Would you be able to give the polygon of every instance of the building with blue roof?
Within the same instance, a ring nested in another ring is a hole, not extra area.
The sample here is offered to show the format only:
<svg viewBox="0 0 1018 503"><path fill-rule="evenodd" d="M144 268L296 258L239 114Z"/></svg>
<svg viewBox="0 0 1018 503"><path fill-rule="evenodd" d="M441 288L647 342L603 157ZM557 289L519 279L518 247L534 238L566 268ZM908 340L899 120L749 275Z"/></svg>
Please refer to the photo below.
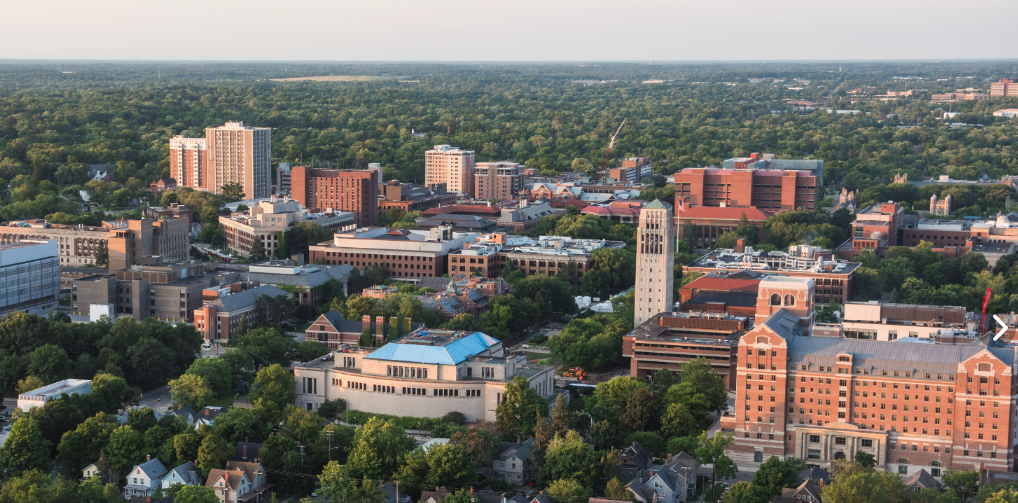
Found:
<svg viewBox="0 0 1018 503"><path fill-rule="evenodd" d="M507 384L518 376L524 377L543 398L554 397L553 367L529 364L524 357L505 354L502 342L481 332L420 329L379 348L347 348L296 367L294 372L298 382L297 406L313 411L326 400L343 399L350 408L366 412L403 416L440 417L451 411L463 412L468 421L495 420L495 408L502 399Z"/></svg>

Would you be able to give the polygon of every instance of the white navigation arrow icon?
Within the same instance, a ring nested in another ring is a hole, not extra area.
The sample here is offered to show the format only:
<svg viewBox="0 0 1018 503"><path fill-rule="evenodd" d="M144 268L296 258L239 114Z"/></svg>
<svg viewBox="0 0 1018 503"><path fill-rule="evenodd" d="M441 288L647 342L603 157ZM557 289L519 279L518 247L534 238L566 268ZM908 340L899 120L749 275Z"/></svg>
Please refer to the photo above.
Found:
<svg viewBox="0 0 1018 503"><path fill-rule="evenodd" d="M998 340L1006 331L1009 327L996 315L993 315L993 319L1002 327L995 335L993 340Z"/></svg>

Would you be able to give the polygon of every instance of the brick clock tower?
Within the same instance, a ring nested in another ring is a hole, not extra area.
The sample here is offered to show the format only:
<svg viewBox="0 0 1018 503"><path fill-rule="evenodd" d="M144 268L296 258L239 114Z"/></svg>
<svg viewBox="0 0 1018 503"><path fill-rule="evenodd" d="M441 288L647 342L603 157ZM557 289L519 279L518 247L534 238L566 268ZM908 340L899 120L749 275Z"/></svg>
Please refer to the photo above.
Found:
<svg viewBox="0 0 1018 503"><path fill-rule="evenodd" d="M674 221L671 207L659 200L655 200L642 209L640 214L637 236L637 260L635 294L634 326L639 326L657 313L673 311L673 282L675 234Z"/></svg>

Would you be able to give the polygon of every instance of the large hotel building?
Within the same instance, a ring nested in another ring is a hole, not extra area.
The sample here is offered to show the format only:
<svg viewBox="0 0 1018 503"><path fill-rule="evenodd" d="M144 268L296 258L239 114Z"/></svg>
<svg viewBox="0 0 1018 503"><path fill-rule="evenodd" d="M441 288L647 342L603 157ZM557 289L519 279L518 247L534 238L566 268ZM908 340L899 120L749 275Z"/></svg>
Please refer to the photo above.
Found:
<svg viewBox="0 0 1018 503"><path fill-rule="evenodd" d="M464 150L447 145L436 145L433 150L425 151L425 185L430 188L436 187L444 183L448 191L456 193L469 195L473 193L474 187L474 178L475 157L473 151Z"/></svg>
<svg viewBox="0 0 1018 503"><path fill-rule="evenodd" d="M244 188L244 196L248 199L269 197L272 191L271 174L271 128L246 127L242 122L228 122L223 126L206 129L206 138L185 138L179 135L170 140L170 163L171 175L176 181L178 186L219 193L223 184L238 183Z"/></svg>
<svg viewBox="0 0 1018 503"><path fill-rule="evenodd" d="M1018 368L1016 349L990 339L967 339L965 344L948 344L911 338L900 342L811 335L803 314L813 312L812 295L794 294L792 301L776 293L765 299L762 282L756 325L739 340L735 407L721 417L722 430L733 433L736 442L726 453L743 469L755 469L770 456L799 458L817 466L841 459L852 460L859 451L874 455L878 468L909 476L923 469L939 478L945 469L962 470L990 469L1010 471L1013 467L1015 432L1015 372Z"/></svg>

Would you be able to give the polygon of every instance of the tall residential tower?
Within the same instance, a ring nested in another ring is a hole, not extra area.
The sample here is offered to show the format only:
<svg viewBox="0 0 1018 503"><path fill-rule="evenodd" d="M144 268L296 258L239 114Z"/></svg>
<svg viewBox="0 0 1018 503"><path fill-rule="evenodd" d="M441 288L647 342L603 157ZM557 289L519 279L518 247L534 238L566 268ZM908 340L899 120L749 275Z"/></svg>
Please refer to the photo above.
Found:
<svg viewBox="0 0 1018 503"><path fill-rule="evenodd" d="M474 152L446 145L436 145L433 150L425 151L425 185L431 189L445 182L447 191L468 195L472 194L474 189L474 175L475 159Z"/></svg>
<svg viewBox="0 0 1018 503"><path fill-rule="evenodd" d="M658 199L644 207L640 215L637 236L637 260L635 294L634 326L639 326L658 313L673 311L673 282L675 231L671 207Z"/></svg>
<svg viewBox="0 0 1018 503"><path fill-rule="evenodd" d="M245 127L242 122L228 122L224 126L206 129L206 138L188 138L178 135L170 140L170 165L171 175L179 186L220 193L222 185L229 183L239 183L244 189L244 197L249 199L269 197L272 193L271 174L271 128Z"/></svg>

